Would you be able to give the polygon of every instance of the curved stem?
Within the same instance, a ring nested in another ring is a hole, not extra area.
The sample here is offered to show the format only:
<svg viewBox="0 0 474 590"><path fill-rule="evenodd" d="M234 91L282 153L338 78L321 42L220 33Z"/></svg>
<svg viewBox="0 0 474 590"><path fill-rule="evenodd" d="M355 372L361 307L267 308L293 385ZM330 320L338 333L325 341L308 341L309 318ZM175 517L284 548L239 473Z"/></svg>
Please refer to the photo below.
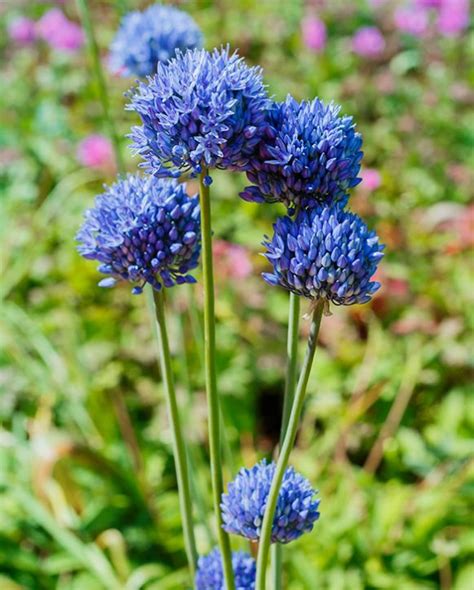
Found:
<svg viewBox="0 0 474 590"><path fill-rule="evenodd" d="M110 111L109 99L101 62L99 50L95 36L87 0L76 0L81 20L87 39L99 96L108 130L113 145L119 173L123 173L125 169L120 147L119 139Z"/></svg>
<svg viewBox="0 0 474 590"><path fill-rule="evenodd" d="M257 563L256 585L255 590L265 590L267 561L271 542L271 536L274 516L281 485L295 439L304 402L308 382L315 353L323 309L323 301L319 301L314 310L307 348L296 390L287 428L268 498L261 531Z"/></svg>
<svg viewBox="0 0 474 590"><path fill-rule="evenodd" d="M160 292L153 290L153 296L155 307L159 354L162 377L172 433L174 458L178 487L179 500L186 552L190 571L193 581L195 576L197 555L194 534L191 494L186 451L181 425L173 378L167 330L165 319L163 289Z"/></svg>
<svg viewBox="0 0 474 590"><path fill-rule="evenodd" d="M300 301L300 296L290 292L289 299L288 329L287 338L287 359L284 397L280 438L280 447L282 446L288 423L291 409L293 404L297 378L297 360L299 333ZM276 543L271 546L271 573L273 590L281 590L282 586L282 544Z"/></svg>
<svg viewBox="0 0 474 590"><path fill-rule="evenodd" d="M220 505L223 488L222 459L220 433L220 415L216 376L216 361L214 291L211 218L210 192L204 181L208 172L205 168L200 175L199 191L201 212L202 257L203 269L204 301L204 352L206 389L208 412L208 423L210 454L213 505L217 524L218 543L221 554L226 590L235 590L229 537L222 527L222 519Z"/></svg>

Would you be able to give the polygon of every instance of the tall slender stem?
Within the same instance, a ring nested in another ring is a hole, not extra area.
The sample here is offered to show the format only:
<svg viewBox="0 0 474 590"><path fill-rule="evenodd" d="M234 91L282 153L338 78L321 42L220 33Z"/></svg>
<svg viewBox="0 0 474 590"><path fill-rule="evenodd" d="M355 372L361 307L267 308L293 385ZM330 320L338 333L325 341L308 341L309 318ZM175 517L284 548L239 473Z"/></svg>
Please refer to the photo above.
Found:
<svg viewBox="0 0 474 590"><path fill-rule="evenodd" d="M285 384L284 398L281 429L280 436L280 447L282 446L287 427L294 398L297 379L297 361L300 307L300 296L290 292L289 301L288 332L287 339L287 360Z"/></svg>
<svg viewBox="0 0 474 590"><path fill-rule="evenodd" d="M286 432L270 490L262 525L258 555L257 559L256 590L265 590L267 562L271 541L272 526L280 488L294 443L304 402L308 382L315 353L323 309L323 301L319 301L314 310L307 348L296 390Z"/></svg>
<svg viewBox="0 0 474 590"><path fill-rule="evenodd" d="M229 537L222 528L222 519L220 505L223 488L222 459L220 432L220 415L216 376L216 360L214 290L212 250L211 211L209 187L204 182L208 172L205 168L200 175L199 189L201 213L202 255L203 269L204 301L204 347L205 375L208 411L208 423L213 504L217 526L218 542L221 554L226 590L235 590Z"/></svg>
<svg viewBox="0 0 474 590"><path fill-rule="evenodd" d="M191 493L185 444L181 426L172 370L164 307L164 296L163 291L153 291L153 296L155 307L159 354L162 377L172 434L174 459L178 486L178 492L186 552L190 571L193 581L195 576L197 555L194 534Z"/></svg>
<svg viewBox="0 0 474 590"><path fill-rule="evenodd" d="M290 293L289 298L288 328L287 341L287 357L284 398L280 436L280 447L282 446L286 432L291 410L293 403L297 378L297 360L299 333L300 297L294 293ZM271 546L271 566L272 584L273 590L282 590L282 544L276 543Z"/></svg>
<svg viewBox="0 0 474 590"><path fill-rule="evenodd" d="M85 31L96 82L105 120L114 149L118 169L121 174L125 171L119 140L115 125L110 113L110 108L109 99L102 66L99 49L97 43L93 27L88 4L88 0L76 0L83 27Z"/></svg>

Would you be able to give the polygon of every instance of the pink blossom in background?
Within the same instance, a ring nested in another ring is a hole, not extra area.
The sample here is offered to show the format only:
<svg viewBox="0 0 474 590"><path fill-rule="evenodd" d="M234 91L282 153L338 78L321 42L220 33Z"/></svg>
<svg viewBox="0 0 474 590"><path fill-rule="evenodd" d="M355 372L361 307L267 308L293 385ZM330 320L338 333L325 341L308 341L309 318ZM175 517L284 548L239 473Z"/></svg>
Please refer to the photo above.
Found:
<svg viewBox="0 0 474 590"><path fill-rule="evenodd" d="M9 24L8 28L8 32L10 39L21 45L28 45L34 42L36 38L35 26L35 22L29 18L23 17L18 17Z"/></svg>
<svg viewBox="0 0 474 590"><path fill-rule="evenodd" d="M60 9L54 8L44 14L37 24L37 29L38 35L52 47L52 48L69 53L77 51L84 43L84 35L80 26L66 17Z"/></svg>
<svg viewBox="0 0 474 590"><path fill-rule="evenodd" d="M77 153L77 160L84 166L97 169L110 170L114 168L115 164L113 148L109 140L104 136L97 134L93 134L84 139L78 146Z"/></svg>
<svg viewBox="0 0 474 590"><path fill-rule="evenodd" d="M443 0L415 0L415 6L419 7L420 8L432 8L436 9L440 8L443 2Z"/></svg>
<svg viewBox="0 0 474 590"><path fill-rule="evenodd" d="M253 269L248 250L242 246L222 240L215 240L213 244L213 253L215 257L216 263L217 274L225 278L229 278L238 280L243 279L252 274Z"/></svg>
<svg viewBox="0 0 474 590"><path fill-rule="evenodd" d="M370 192L376 190L380 186L381 182L381 176L378 170L371 168L365 168L361 170L360 175L362 181L360 186L362 190L365 190Z"/></svg>
<svg viewBox="0 0 474 590"><path fill-rule="evenodd" d="M48 42L51 36L55 34L65 23L69 22L61 10L57 8L54 8L47 11L38 21L36 25L37 33L39 37Z"/></svg>
<svg viewBox="0 0 474 590"><path fill-rule="evenodd" d="M352 39L352 47L354 52L365 57L374 58L380 55L383 51L385 47L385 40L380 30L375 27L363 27L358 29Z"/></svg>
<svg viewBox="0 0 474 590"><path fill-rule="evenodd" d="M316 52L323 50L326 44L327 35L326 31L326 27L323 21L321 21L318 17L310 15L304 18L301 23L303 41L306 47Z"/></svg>
<svg viewBox="0 0 474 590"><path fill-rule="evenodd" d="M467 28L469 24L470 16L469 0L443 0L440 6L437 24L440 34L447 37L454 37L460 34L463 30Z"/></svg>
<svg viewBox="0 0 474 590"><path fill-rule="evenodd" d="M406 7L402 7L396 10L394 14L394 23L397 29L404 33L407 33L419 37L424 35L428 28L429 21L427 12L425 8L414 6L408 6Z"/></svg>

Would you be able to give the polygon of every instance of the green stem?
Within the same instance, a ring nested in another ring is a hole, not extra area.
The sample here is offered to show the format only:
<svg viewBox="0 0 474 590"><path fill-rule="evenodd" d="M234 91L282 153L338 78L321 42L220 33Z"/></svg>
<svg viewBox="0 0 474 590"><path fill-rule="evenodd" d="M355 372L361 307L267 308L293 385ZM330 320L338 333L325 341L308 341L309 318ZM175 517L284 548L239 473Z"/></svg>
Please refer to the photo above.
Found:
<svg viewBox="0 0 474 590"><path fill-rule="evenodd" d="M199 190L201 213L202 257L203 269L204 301L204 347L205 375L208 411L208 422L212 486L213 504L217 525L218 542L222 561L226 590L235 590L229 537L222 528L222 519L220 505L223 488L222 459L220 433L220 415L216 376L214 288L212 252L212 240L210 194L209 188L204 181L208 171L204 169L200 176Z"/></svg>
<svg viewBox="0 0 474 590"><path fill-rule="evenodd" d="M287 339L287 361L285 385L282 421L280 436L280 447L282 446L287 427L294 398L297 380L297 360L300 310L300 296L290 292L289 301L288 332Z"/></svg>
<svg viewBox="0 0 474 590"><path fill-rule="evenodd" d="M304 402L308 382L315 353L323 309L323 301L319 301L314 310L307 348L295 394L286 432L270 490L262 525L257 562L256 586L254 590L265 590L267 561L270 548L273 521L281 484L286 470L294 443Z"/></svg>
<svg viewBox="0 0 474 590"><path fill-rule="evenodd" d="M102 66L99 50L95 36L87 0L76 0L78 9L83 27L85 31L96 82L105 120L114 149L118 169L120 173L124 173L125 168L120 148L120 143L113 119L110 114L110 108L109 99Z"/></svg>
<svg viewBox="0 0 474 590"><path fill-rule="evenodd" d="M300 301L300 296L290 292L289 299L288 329L287 340L287 359L284 398L281 429L280 436L280 447L282 446L287 428L294 397L297 379L297 360L299 333ZM276 543L271 545L271 567L272 585L274 590L282 590L282 544Z"/></svg>
<svg viewBox="0 0 474 590"><path fill-rule="evenodd" d="M166 323L165 318L163 289L159 292L154 290L153 295L155 307L159 354L162 377L172 433L174 457L178 488L179 501L184 535L185 547L191 575L193 580L195 575L197 555L194 534L190 485L185 444L180 422L180 418L174 384Z"/></svg>

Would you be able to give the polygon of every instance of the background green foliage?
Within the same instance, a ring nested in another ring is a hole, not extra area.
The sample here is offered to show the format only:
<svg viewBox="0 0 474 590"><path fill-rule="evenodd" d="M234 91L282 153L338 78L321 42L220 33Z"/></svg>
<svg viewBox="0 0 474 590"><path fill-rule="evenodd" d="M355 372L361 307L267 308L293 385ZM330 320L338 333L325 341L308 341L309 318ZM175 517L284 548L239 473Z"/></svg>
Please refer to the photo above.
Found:
<svg viewBox="0 0 474 590"><path fill-rule="evenodd" d="M434 34L421 41L393 32L390 5L377 10L365 3L329 2L321 12L328 27L328 46L322 54L311 53L302 43L299 22L309 8L300 0L211 0L183 3L203 28L208 48L228 42L251 62L263 65L270 92L281 99L289 92L299 99L317 96L342 103L344 112L353 114L364 137L365 166L377 168L383 177L381 187L369 195L363 185L356 190L351 205L376 227L388 249L379 274L384 287L371 305L333 310L333 317L325 317L302 427L292 461L320 490L322 516L314 531L284 551L290 590L338 589L468 590L474 577L474 566L468 564L474 545L468 504L472 492L472 372L472 209L467 206L473 179L468 166L472 153L472 89L467 78L473 33L447 40ZM40 44L27 48L14 47L4 33L7 23L20 13L39 18L47 4L6 2L1 6L2 114L0 157L2 260L0 339L0 587L5 590L175 589L188 587L168 427L145 297L132 297L126 287L101 291L95 266L81 259L75 251L74 236L84 209L110 177L80 167L75 158L76 144L89 133L106 131L86 51L64 57ZM212 188L216 237L245 246L254 269L246 281L226 279L229 269L218 264L217 293L219 383L228 435L227 455L233 471L269 454L278 434L285 351L286 293L266 286L258 276L266 263L258 254L263 234L270 232L279 207L248 204L236 197L244 178L217 173ZM205 553L214 543L211 520L201 351L201 291L199 286L169 291L171 341L180 398L189 441L199 549ZM359 26L377 22L386 35L387 47L382 59L369 62L350 53L350 37ZM91 1L98 39L104 58L121 12L146 3L123 0L119 3ZM108 76L113 111L122 136L137 119L122 109L130 81ZM78 19L74 3L64 5L70 18ZM138 162L127 153L128 169L135 170Z"/></svg>

